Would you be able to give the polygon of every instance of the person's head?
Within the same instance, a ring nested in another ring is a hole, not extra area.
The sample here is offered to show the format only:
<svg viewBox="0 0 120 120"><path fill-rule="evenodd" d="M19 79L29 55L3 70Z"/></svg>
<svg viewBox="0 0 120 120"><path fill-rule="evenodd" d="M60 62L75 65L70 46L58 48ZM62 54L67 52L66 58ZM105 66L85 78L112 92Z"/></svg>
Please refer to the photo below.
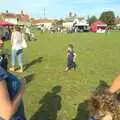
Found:
<svg viewBox="0 0 120 120"><path fill-rule="evenodd" d="M72 44L69 44L68 47L68 52L72 52L74 48Z"/></svg>
<svg viewBox="0 0 120 120"><path fill-rule="evenodd" d="M120 120L120 108L119 108L120 106L118 104L117 97L109 92L108 88L104 88L106 89L99 90L94 92L89 102L89 109L90 115L95 117L98 120Z"/></svg>
<svg viewBox="0 0 120 120"><path fill-rule="evenodd" d="M20 32L21 30L19 26L16 26L15 29L16 31Z"/></svg>

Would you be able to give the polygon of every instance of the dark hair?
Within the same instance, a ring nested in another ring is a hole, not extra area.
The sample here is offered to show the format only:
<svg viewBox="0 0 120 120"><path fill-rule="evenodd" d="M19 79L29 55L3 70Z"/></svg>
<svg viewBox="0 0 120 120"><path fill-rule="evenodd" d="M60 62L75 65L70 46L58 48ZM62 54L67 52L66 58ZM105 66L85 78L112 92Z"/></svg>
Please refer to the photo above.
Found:
<svg viewBox="0 0 120 120"><path fill-rule="evenodd" d="M2 60L0 62L0 67L2 67L6 72L8 68L8 60L7 55L3 54L1 55L0 56L1 58L2 56Z"/></svg>
<svg viewBox="0 0 120 120"><path fill-rule="evenodd" d="M4 41L5 39L5 37L4 36L0 36L0 40Z"/></svg>
<svg viewBox="0 0 120 120"><path fill-rule="evenodd" d="M20 32L21 30L19 26L16 26L15 29L16 31Z"/></svg>
<svg viewBox="0 0 120 120"><path fill-rule="evenodd" d="M68 47L70 47L73 51L74 48L72 44L69 44Z"/></svg>
<svg viewBox="0 0 120 120"><path fill-rule="evenodd" d="M103 89L99 90L101 89L95 91L92 96L89 102L89 109L90 115L95 117L99 120L101 120L101 116L102 117L106 115L106 112L110 113L112 115L113 119L114 120L120 120L120 110L119 105L117 99L117 97L113 94L110 93L108 89L109 88L105 88ZM103 116L100 115L102 114Z"/></svg>

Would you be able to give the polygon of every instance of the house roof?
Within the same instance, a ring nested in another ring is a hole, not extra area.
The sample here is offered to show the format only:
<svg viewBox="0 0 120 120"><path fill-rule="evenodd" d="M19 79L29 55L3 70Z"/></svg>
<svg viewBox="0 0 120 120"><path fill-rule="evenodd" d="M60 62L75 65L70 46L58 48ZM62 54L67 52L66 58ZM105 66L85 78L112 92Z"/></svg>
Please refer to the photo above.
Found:
<svg viewBox="0 0 120 120"><path fill-rule="evenodd" d="M18 14L16 15L18 20L24 22L30 21L28 20L30 19L29 15L25 14Z"/></svg>
<svg viewBox="0 0 120 120"><path fill-rule="evenodd" d="M52 23L54 21L50 19L36 19L32 21L33 24L37 24L44 23Z"/></svg>
<svg viewBox="0 0 120 120"><path fill-rule="evenodd" d="M12 13L1 13L1 16L5 18L16 18L16 14Z"/></svg>
<svg viewBox="0 0 120 120"><path fill-rule="evenodd" d="M1 16L4 18L14 18L19 20L20 21L25 22L29 21L30 17L29 15L21 13L22 14L9 13L10 12L6 13L1 13Z"/></svg>

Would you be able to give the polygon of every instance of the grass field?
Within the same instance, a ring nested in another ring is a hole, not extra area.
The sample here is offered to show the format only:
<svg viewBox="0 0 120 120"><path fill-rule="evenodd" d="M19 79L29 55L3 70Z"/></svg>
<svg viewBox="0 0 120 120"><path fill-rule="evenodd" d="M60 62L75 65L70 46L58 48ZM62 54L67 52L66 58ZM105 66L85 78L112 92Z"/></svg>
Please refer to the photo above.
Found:
<svg viewBox="0 0 120 120"><path fill-rule="evenodd" d="M87 120L87 108L86 101L90 96L92 91L99 85L100 81L103 81L110 85L118 72L120 72L120 32L114 32L107 35L103 34L87 33L77 33L73 34L59 33L54 34L42 33L36 32L37 38L39 40L35 41L29 42L29 47L25 51L25 61L26 69L25 73L29 75L28 76L26 88L24 96L24 101L25 105L26 113L28 120L74 120L72 119L79 120ZM63 73L66 63L66 48L69 43L72 43L75 47L76 52L77 54L77 58L76 62L77 64L77 68L76 72L72 71L73 72Z"/></svg>

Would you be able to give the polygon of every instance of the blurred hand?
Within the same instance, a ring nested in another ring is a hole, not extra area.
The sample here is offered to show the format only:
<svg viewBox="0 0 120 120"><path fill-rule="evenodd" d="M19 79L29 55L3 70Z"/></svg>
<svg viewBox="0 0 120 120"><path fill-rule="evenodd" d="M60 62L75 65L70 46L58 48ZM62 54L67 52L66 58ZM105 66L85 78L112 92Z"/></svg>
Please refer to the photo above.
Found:
<svg viewBox="0 0 120 120"><path fill-rule="evenodd" d="M110 92L113 93L118 92L116 91L120 90L120 74L118 74L117 78L114 80L110 88Z"/></svg>

